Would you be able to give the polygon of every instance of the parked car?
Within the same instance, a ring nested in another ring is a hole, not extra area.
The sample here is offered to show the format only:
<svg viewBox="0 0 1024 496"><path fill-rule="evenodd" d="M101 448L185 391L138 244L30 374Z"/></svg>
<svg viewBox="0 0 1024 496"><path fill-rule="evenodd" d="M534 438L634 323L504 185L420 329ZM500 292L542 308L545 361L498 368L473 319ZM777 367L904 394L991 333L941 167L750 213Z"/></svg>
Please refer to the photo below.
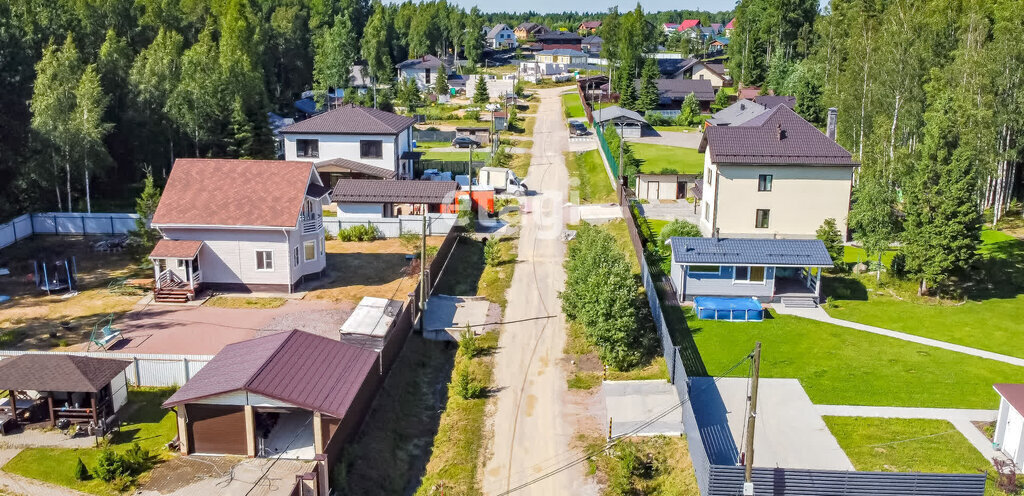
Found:
<svg viewBox="0 0 1024 496"><path fill-rule="evenodd" d="M451 145L456 148L480 147L481 143L471 138L464 136L460 136L452 140Z"/></svg>
<svg viewBox="0 0 1024 496"><path fill-rule="evenodd" d="M574 136L586 136L589 132L586 126L582 123L577 121L570 122L570 134Z"/></svg>

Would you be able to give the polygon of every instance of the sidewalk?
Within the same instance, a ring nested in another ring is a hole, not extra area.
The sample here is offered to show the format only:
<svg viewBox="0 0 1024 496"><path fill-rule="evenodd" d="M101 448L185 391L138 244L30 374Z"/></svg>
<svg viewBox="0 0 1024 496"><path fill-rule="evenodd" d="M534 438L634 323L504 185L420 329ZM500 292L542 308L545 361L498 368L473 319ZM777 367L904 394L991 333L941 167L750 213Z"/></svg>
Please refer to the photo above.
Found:
<svg viewBox="0 0 1024 496"><path fill-rule="evenodd" d="M947 420L988 460L995 458L1008 461L1009 459L1000 451L993 448L992 443L980 430L975 427L972 421L996 421L998 410L958 409L942 408L887 407L842 405L814 405L820 416L844 416L912 419L932 419Z"/></svg>
<svg viewBox="0 0 1024 496"><path fill-rule="evenodd" d="M882 328L834 318L828 315L826 311L820 307L808 308L788 308L780 304L771 306L780 314L797 316L858 330L873 333L907 341L983 358L1002 362L1017 366L1024 367L1024 359L955 344Z"/></svg>

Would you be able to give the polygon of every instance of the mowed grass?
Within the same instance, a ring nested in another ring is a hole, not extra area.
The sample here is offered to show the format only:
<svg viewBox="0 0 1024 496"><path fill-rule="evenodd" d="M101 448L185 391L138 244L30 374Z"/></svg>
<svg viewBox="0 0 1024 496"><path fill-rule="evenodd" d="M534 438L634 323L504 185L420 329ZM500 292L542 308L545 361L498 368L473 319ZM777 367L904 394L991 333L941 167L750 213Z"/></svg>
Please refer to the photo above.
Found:
<svg viewBox="0 0 1024 496"><path fill-rule="evenodd" d="M590 203L606 203L615 201L615 191L597 149L582 153L566 152L565 157L570 177L569 195L570 201L581 204Z"/></svg>
<svg viewBox="0 0 1024 496"><path fill-rule="evenodd" d="M566 117L571 119L584 118L586 116L584 107L577 92L570 93L562 94L562 103Z"/></svg>
<svg viewBox="0 0 1024 496"><path fill-rule="evenodd" d="M172 456L163 446L177 434L175 412L161 408L161 403L173 393L172 389L130 389L127 404L124 408L129 409L123 420L120 432L114 435L110 447L117 452L123 452L136 442L143 448L148 450L155 461ZM107 483L95 478L84 481L75 479L74 470L78 459L82 460L89 471L93 471L102 450L94 448L69 449L65 448L36 448L23 449L3 467L3 471L88 493L106 496L120 494Z"/></svg>
<svg viewBox="0 0 1024 496"><path fill-rule="evenodd" d="M224 308L245 309L267 309L278 308L284 305L287 299L279 297L243 297L215 296L204 303L205 306Z"/></svg>
<svg viewBox="0 0 1024 496"><path fill-rule="evenodd" d="M841 417L825 416L824 421L858 471L949 473L977 473L991 468L990 462L947 420L852 417Z"/></svg>
<svg viewBox="0 0 1024 496"><path fill-rule="evenodd" d="M690 309L685 318L708 375L720 375L751 351L756 341L762 341L762 376L799 379L812 401L819 404L832 404L995 409L998 405L998 397L990 385L999 382L1024 382L1024 368L968 355L793 316L776 315L759 323L727 322L696 319Z"/></svg>
<svg viewBox="0 0 1024 496"><path fill-rule="evenodd" d="M637 158L643 161L640 169L642 173L694 174L700 173L704 167L704 154L699 153L696 149L646 143L632 143L628 143Z"/></svg>
<svg viewBox="0 0 1024 496"><path fill-rule="evenodd" d="M875 284L873 274L843 281L847 284L865 286L863 291L836 292L834 304L826 310L834 317L1008 355L1024 358L1024 348L1020 341L1021 322L1024 322L1024 297L1019 288L1011 287L1008 280L1024 278L1024 242L998 231L986 230L982 232L983 244L979 252L989 264L1001 264L990 270L1005 276L992 283L997 286L989 291L995 296L985 297L954 301L918 297L915 293L916 281L895 281L884 276L884 286L880 287ZM826 283L825 290L834 293Z"/></svg>

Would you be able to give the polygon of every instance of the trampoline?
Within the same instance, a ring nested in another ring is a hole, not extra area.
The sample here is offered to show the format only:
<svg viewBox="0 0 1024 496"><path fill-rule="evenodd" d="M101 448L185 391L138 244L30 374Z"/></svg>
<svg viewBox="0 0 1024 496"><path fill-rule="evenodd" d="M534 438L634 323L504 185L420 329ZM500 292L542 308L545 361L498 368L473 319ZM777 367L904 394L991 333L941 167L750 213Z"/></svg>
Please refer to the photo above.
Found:
<svg viewBox="0 0 1024 496"><path fill-rule="evenodd" d="M758 299L753 297L695 297L694 301L697 315L699 319L710 320L739 321L763 321L763 309Z"/></svg>

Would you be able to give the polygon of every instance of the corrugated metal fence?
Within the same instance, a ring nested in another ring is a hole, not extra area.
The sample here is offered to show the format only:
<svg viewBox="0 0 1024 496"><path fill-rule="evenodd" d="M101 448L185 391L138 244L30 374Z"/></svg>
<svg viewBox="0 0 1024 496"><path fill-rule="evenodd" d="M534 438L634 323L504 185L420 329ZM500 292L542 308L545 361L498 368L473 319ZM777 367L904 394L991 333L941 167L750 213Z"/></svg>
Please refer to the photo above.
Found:
<svg viewBox="0 0 1024 496"><path fill-rule="evenodd" d="M128 213L71 213L50 212L26 214L22 215L6 223L0 225L0 248L4 248L20 240L36 234L67 235L116 234L123 234L135 229L135 220L139 216Z"/></svg>
<svg viewBox="0 0 1024 496"><path fill-rule="evenodd" d="M367 216L345 215L340 217L323 217L323 223L327 232L336 236L340 229L346 229L359 225L375 227L384 238L392 238L399 237L403 234L420 234L423 229L423 217L419 215L408 215L390 218ZM427 235L447 235L455 224L457 220L457 214L427 214Z"/></svg>
<svg viewBox="0 0 1024 496"><path fill-rule="evenodd" d="M66 355L127 360L133 362L126 371L129 383L136 386L159 387L181 386L212 359L212 355L140 354L108 352L57 352L35 351L19 351L1 350L0 359L4 359L25 354L43 354Z"/></svg>
<svg viewBox="0 0 1024 496"><path fill-rule="evenodd" d="M985 490L987 474L952 474L813 470L788 468L755 468L752 476L757 496L831 496L839 494L850 496L982 496ZM670 374L670 380L675 387L682 405L684 430L687 437L689 452L701 496L735 496L743 494L744 471L743 466L712 464L690 400L690 381L678 347L674 343L663 314L655 281L643 255L643 246L631 212L624 196L620 195L620 203L634 249L640 264L643 284Z"/></svg>

